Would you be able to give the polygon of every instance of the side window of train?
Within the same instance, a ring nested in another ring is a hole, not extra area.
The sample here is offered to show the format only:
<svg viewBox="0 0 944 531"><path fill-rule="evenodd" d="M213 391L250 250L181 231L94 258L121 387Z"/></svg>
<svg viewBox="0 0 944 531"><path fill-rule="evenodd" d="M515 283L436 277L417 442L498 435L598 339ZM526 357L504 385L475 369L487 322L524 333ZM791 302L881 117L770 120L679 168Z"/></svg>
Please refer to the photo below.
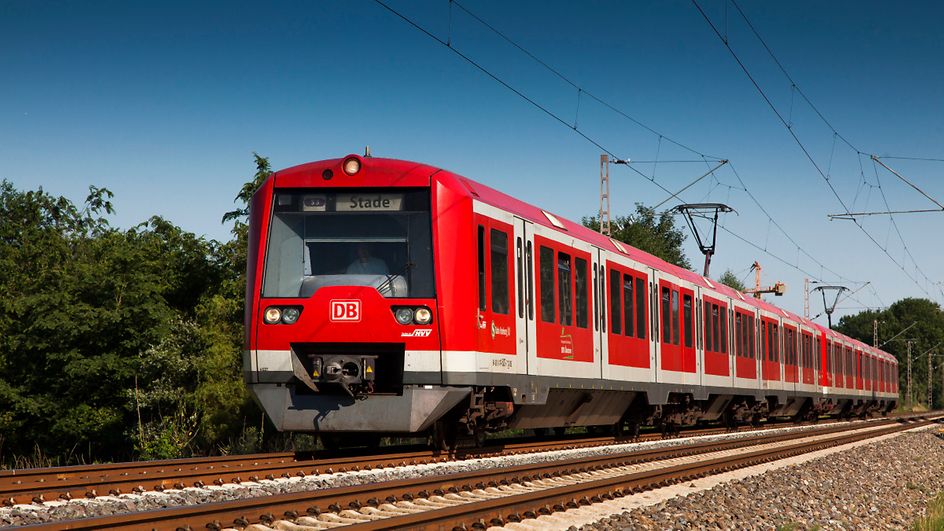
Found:
<svg viewBox="0 0 944 531"><path fill-rule="evenodd" d="M720 336L719 309L717 304L711 304L712 338L711 350L716 353L720 352L720 347L721 341Z"/></svg>
<svg viewBox="0 0 944 531"><path fill-rule="evenodd" d="M588 307L589 301L588 294L587 271L588 264L586 260L576 257L574 261L575 269L576 308L575 311L575 319L577 327L588 328Z"/></svg>
<svg viewBox="0 0 944 531"><path fill-rule="evenodd" d="M620 291L620 272L611 268L610 273L610 292L609 296L610 300L611 330L613 334L621 334L621 301L622 299Z"/></svg>
<svg viewBox="0 0 944 531"><path fill-rule="evenodd" d="M707 301L703 301L704 309L703 316L705 333L704 336L704 350L712 350L712 331L711 308L711 304Z"/></svg>
<svg viewBox="0 0 944 531"><path fill-rule="evenodd" d="M598 270L597 265L595 262L593 265L592 279L593 285L593 314L594 330L599 330L598 313L598 308L600 300L598 277Z"/></svg>
<svg viewBox="0 0 944 531"><path fill-rule="evenodd" d="M524 268L523 263L523 250L521 236L516 239L516 252L517 274L516 278L517 282L517 302L518 316L519 318L524 317L524 298L523 275Z"/></svg>
<svg viewBox="0 0 944 531"><path fill-rule="evenodd" d="M749 317L749 339L750 359L756 359L756 354L755 350L756 346L755 318L752 316Z"/></svg>
<svg viewBox="0 0 944 531"><path fill-rule="evenodd" d="M679 292L678 290L672 290L672 308L672 343L676 345L680 345L680 332L679 313L680 309Z"/></svg>
<svg viewBox="0 0 944 531"><path fill-rule="evenodd" d="M540 291L541 319L545 322L554 323L555 317L554 274L555 276L554 251L547 247L541 246L539 250L540 270Z"/></svg>
<svg viewBox="0 0 944 531"><path fill-rule="evenodd" d="M480 225L478 227L478 301L480 310L486 310L486 284L485 261L485 230L484 226Z"/></svg>
<svg viewBox="0 0 944 531"><path fill-rule="evenodd" d="M572 276L571 257L564 253L558 253L558 284L559 296L558 300L559 304L559 324L566 325L573 325L572 309L573 305L572 303L571 282Z"/></svg>
<svg viewBox="0 0 944 531"><path fill-rule="evenodd" d="M721 354L728 354L728 312L724 308L724 306L720 306L718 311L721 315Z"/></svg>
<svg viewBox="0 0 944 531"><path fill-rule="evenodd" d="M686 293L683 297L683 312L684 334L684 346L688 348L693 347L693 317L692 313L693 307L693 297Z"/></svg>
<svg viewBox="0 0 944 531"><path fill-rule="evenodd" d="M734 351L735 357L742 357L744 350L743 346L744 332L742 315L736 311L734 321L735 336Z"/></svg>
<svg viewBox="0 0 944 531"><path fill-rule="evenodd" d="M769 347L769 343L767 335L767 323L761 319L761 333L760 337L761 343L761 356L763 360L770 361Z"/></svg>
<svg viewBox="0 0 944 531"><path fill-rule="evenodd" d="M671 296L670 289L666 287L661 287L661 301L662 323L662 342L667 343L671 343L671 325L670 304Z"/></svg>
<svg viewBox="0 0 944 531"><path fill-rule="evenodd" d="M492 311L499 314L508 314L509 308L509 282L508 259L508 238L507 233L496 229L490 229L490 248L492 303Z"/></svg>
<svg viewBox="0 0 944 531"><path fill-rule="evenodd" d="M623 274L623 286L622 290L624 315L623 320L624 325L623 329L626 336L630 337L634 337L634 316L633 279L630 275Z"/></svg>
<svg viewBox="0 0 944 531"><path fill-rule="evenodd" d="M529 320L533 320L534 316L533 311L534 306L533 291L533 253L532 244L529 240L526 245L526 258L527 280L527 295L528 317Z"/></svg>
<svg viewBox="0 0 944 531"><path fill-rule="evenodd" d="M636 302L636 337L639 339L646 339L646 304L645 300L646 294L646 281L642 278L635 278Z"/></svg>

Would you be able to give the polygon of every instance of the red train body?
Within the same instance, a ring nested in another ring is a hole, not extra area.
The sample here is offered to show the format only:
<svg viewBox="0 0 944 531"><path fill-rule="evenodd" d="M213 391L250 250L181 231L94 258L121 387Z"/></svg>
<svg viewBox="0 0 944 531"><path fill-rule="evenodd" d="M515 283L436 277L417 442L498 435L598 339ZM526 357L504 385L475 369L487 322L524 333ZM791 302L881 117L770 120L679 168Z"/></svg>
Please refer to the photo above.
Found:
<svg viewBox="0 0 944 531"><path fill-rule="evenodd" d="M545 429L572 426L620 426L659 422L671 425L706 420L748 421L770 416L839 415L891 409L897 401L897 364L893 356L785 311L448 171L417 163L355 156L311 163L276 172L258 190L251 203L244 369L246 381L278 429L330 433L418 433L459 429L463 435L511 427Z"/></svg>

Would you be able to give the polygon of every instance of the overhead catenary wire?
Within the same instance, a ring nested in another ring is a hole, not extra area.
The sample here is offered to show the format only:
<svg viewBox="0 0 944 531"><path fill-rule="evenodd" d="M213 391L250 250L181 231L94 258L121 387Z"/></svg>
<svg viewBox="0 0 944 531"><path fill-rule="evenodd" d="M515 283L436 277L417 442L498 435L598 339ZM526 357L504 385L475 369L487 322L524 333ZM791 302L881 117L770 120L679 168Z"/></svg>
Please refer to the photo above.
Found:
<svg viewBox="0 0 944 531"><path fill-rule="evenodd" d="M823 170L813 157L810 151L797 134L795 130L775 105L765 91L734 49L700 5L697 0L691 0L694 6L751 83L754 88L774 114L823 180L846 214L850 213L849 207L839 194L828 175ZM888 252L887 248L879 243L862 225L856 218L850 219L867 237L877 247L923 292L929 297L932 297L928 290L909 274L904 265ZM797 85L796 89L821 119L833 132L835 136L841 139L859 155L863 153L842 136L802 92ZM796 83L760 36L741 9L735 3L740 14L745 20L784 74L793 86ZM920 271L918 264L911 255L916 270ZM927 278L922 271L921 275Z"/></svg>
<svg viewBox="0 0 944 531"><path fill-rule="evenodd" d="M722 184L717 178L706 158L714 158L719 161L723 160L716 157L708 157L696 149L683 144L666 136L662 133L630 116L612 104L603 100L579 85L556 68L536 55L456 0L449 0L453 4L501 38L578 91L588 96L659 137L659 147L663 139L702 157L702 161L692 160L664 160L626 161L626 165L632 169L632 164L653 164L674 162L678 163L695 162L705 162L709 172L695 179L692 184L701 180L708 175L714 177L718 185L728 186L729 191L735 187ZM801 253L823 269L848 282L849 280L826 266L799 245L771 215L750 190L735 170L732 163L730 167L741 185L740 190L744 191L770 221L797 249ZM655 168L653 168L653 176L647 176L637 171L655 184ZM830 126L836 136L848 143L834 128ZM676 196L690 186L690 184L675 194L670 195L669 199ZM808 99L802 91L798 91L804 99L812 106ZM825 118L817 109L817 113L825 122ZM766 245L761 250L768 253ZM712 194L710 190L706 198ZM780 64L782 71L786 72ZM665 201L655 207L661 206ZM768 47L768 52L772 54Z"/></svg>
<svg viewBox="0 0 944 531"><path fill-rule="evenodd" d="M615 160L625 160L617 156L601 142L580 129L576 120L572 123L562 117L501 78L454 46L450 36L449 40L443 40L407 16L396 10L382 0L375 0L376 3L414 28L448 49L484 74L559 123L570 129ZM719 162L725 159L708 155L672 139L666 136L584 89L517 43L454 0L449 2L467 13L521 51L578 90L578 94L583 94L659 137L660 141L664 139L701 157L703 162L710 167L709 160ZM829 271L837 276L842 276L825 266L804 249L774 220L766 209L748 189L743 180L737 176L743 190L761 210L772 224L791 241L798 251L812 260L823 269ZM675 194L657 181L654 175L648 176L630 163L626 163L629 169L652 183L663 191L674 196ZM740 239L795 269L803 270L774 254L766 248L757 245L740 235ZM730 189L736 188L729 185L723 185L713 173L709 171L718 186L726 186ZM814 279L819 276L803 271ZM656 160L651 163L665 162ZM450 20L450 35L452 22Z"/></svg>

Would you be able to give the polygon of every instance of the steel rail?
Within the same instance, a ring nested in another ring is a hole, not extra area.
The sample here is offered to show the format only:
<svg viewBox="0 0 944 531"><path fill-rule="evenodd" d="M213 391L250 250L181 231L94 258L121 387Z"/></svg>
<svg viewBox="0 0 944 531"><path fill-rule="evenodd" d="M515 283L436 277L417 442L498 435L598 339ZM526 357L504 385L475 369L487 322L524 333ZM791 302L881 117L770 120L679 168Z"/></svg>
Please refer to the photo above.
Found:
<svg viewBox="0 0 944 531"><path fill-rule="evenodd" d="M271 522L282 519L359 507L415 497L424 497L434 493L454 492L569 474L590 470L693 455L721 450L862 429L860 425L853 426L844 425L804 431L747 437L722 441L714 441L664 448L640 450L604 456L539 463L422 478L414 478L380 483L277 495L249 499L113 515L107 517L55 522L23 527L26 529L175 529L188 527L218 529L231 525L239 527L254 522ZM908 422L898 419L875 421L866 428Z"/></svg>

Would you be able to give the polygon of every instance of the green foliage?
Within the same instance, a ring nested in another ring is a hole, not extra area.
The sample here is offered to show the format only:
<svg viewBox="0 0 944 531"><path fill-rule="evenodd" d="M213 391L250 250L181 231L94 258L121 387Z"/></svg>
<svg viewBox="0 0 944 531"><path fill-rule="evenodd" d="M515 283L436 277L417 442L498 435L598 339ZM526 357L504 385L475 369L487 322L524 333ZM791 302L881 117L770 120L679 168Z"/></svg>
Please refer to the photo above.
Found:
<svg viewBox="0 0 944 531"><path fill-rule="evenodd" d="M667 212L657 215L654 209L637 202L635 214L627 216L619 216L612 220L612 230L613 238L656 256L670 263L689 270L693 267L685 255L682 246L686 238L684 230L676 225L674 216ZM581 220L583 225L596 231L600 228L599 220L594 217L586 217Z"/></svg>
<svg viewBox="0 0 944 531"><path fill-rule="evenodd" d="M737 277L729 268L718 279L718 281L725 285L742 292L747 289L745 285Z"/></svg>
<svg viewBox="0 0 944 531"><path fill-rule="evenodd" d="M913 523L912 528L915 531L937 531L944 530L944 492L938 494L935 498L929 500L926 511L926 515Z"/></svg>
<svg viewBox="0 0 944 531"><path fill-rule="evenodd" d="M254 191L270 173L268 160L255 154L256 174L237 194L238 209L223 216L225 221L234 221L233 240L221 244L192 234L157 216L126 231L110 227L106 216L114 212L109 189L92 187L82 207L42 191L18 191L6 180L0 184L0 333L0 459L41 453L44 462L68 462L138 458L165 458L220 451L240 439L248 419L262 418L242 382L241 363L248 203Z"/></svg>
<svg viewBox="0 0 944 531"><path fill-rule="evenodd" d="M911 339L913 393L916 402L926 402L928 371L928 355L933 356L932 362L936 370L932 389L935 396L935 405L940 406L942 402L942 382L941 367L944 357L944 313L938 304L930 300L917 298L906 298L896 302L883 311L867 310L854 315L843 316L836 327L838 331L869 344L873 344L873 321L879 321L879 343L882 349L894 355L899 362L900 391L904 400L906 391L907 342ZM911 324L915 324L902 334L897 335Z"/></svg>

